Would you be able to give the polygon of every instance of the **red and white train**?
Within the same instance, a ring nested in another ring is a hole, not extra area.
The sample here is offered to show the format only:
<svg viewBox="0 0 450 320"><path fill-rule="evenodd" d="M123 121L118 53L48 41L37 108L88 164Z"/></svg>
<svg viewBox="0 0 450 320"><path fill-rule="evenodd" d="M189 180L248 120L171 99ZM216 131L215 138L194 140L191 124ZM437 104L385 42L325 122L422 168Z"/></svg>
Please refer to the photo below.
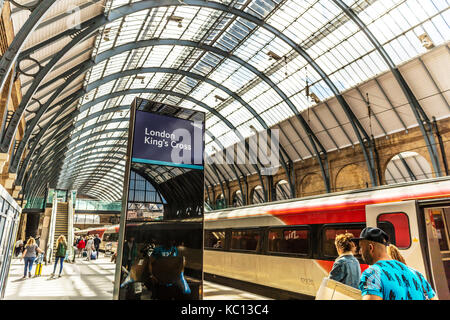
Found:
<svg viewBox="0 0 450 320"><path fill-rule="evenodd" d="M97 233L102 241L101 241L99 250L105 252L105 254L111 254L116 253L117 249L119 232L119 225L110 225L112 226L107 226L91 228L82 230L78 230L74 232L75 236L91 236L89 235L95 236Z"/></svg>
<svg viewBox="0 0 450 320"><path fill-rule="evenodd" d="M450 177L438 179L386 186L363 190L337 193L216 211L205 214L205 242L204 265L205 279L214 279L230 284L234 283L248 288L253 287L261 294L281 298L314 298L324 277L328 275L337 256L334 244L335 235L351 231L356 237L365 226L377 226L385 230L390 236L391 242L399 248L408 265L423 273L436 290L440 299L449 299L450 271L449 231L450 227ZM368 268L361 262L362 271Z"/></svg>

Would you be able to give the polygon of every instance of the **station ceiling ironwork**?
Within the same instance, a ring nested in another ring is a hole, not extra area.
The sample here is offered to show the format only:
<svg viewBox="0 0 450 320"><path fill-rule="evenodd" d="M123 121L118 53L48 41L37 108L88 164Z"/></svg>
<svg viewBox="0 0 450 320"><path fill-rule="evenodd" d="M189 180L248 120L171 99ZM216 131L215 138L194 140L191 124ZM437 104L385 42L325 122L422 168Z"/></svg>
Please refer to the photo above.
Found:
<svg viewBox="0 0 450 320"><path fill-rule="evenodd" d="M77 189L80 194L92 193L101 199L118 200L121 196L124 164L129 108L135 97L206 112L206 157L225 157L241 139L267 129L279 129L281 168L286 172L287 185L283 185L283 197L292 196L296 191L290 176L293 162L315 157L320 164L325 187L329 189L327 153L360 144L373 185L381 184L375 172L373 137L378 138L415 127L420 128L427 143L433 174L441 176L437 149L431 129L433 117L438 120L450 116L448 77L427 54L432 48L445 62L449 60L450 19L449 2L445 0L234 0L160 0L156 1L112 0L62 0L11 1L11 12L16 38L0 61L0 85L4 87L11 69L21 80L22 102L1 134L1 148L3 153L14 145L10 171L18 174L16 182L28 196L37 195L49 184L60 189ZM206 182L208 186L222 185L252 174L260 174L259 164L217 164L207 161ZM23 116L27 123L24 139L14 142L12 137ZM420 72L408 72L411 62L420 62Z"/></svg>

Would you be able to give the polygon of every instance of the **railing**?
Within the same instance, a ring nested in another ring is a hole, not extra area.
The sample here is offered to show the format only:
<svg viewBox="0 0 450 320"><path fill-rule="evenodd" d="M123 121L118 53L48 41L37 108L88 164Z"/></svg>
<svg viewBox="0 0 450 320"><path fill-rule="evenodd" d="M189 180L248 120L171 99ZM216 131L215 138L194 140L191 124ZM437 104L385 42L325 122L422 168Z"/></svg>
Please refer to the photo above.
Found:
<svg viewBox="0 0 450 320"><path fill-rule="evenodd" d="M73 227L74 221L74 216L73 201L71 196L68 200L68 249L67 247L68 253L68 259L72 261L74 261L74 256L75 254L73 246L74 238L74 231Z"/></svg>
<svg viewBox="0 0 450 320"><path fill-rule="evenodd" d="M50 223L49 234L46 251L46 263L50 263L53 252L53 246L55 231L56 222L57 204L57 197L53 197L53 201L51 217Z"/></svg>
<svg viewBox="0 0 450 320"><path fill-rule="evenodd" d="M122 207L122 203L119 201L113 202L94 200L90 200L76 199L75 210L78 211L116 211L120 212Z"/></svg>
<svg viewBox="0 0 450 320"><path fill-rule="evenodd" d="M24 208L25 209L44 209L45 202L45 198L30 198L32 199L27 199L27 202Z"/></svg>

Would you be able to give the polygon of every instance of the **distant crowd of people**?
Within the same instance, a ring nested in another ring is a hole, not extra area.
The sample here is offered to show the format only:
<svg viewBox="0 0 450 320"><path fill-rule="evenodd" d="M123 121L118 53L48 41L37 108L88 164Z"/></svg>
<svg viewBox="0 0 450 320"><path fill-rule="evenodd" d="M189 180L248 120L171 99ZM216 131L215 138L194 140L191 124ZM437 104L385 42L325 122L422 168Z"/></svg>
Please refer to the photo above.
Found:
<svg viewBox="0 0 450 320"><path fill-rule="evenodd" d="M86 257L85 261L95 260L93 259L98 259L99 255L99 251L101 240L98 234L94 235L96 236L91 235L85 236L81 236L76 238L73 245L75 253L74 255L73 262L75 262L75 256L82 257Z"/></svg>
<svg viewBox="0 0 450 320"><path fill-rule="evenodd" d="M44 251L40 247L40 237L36 235L36 238L31 237L25 242L20 239L16 241L14 252L14 256L23 259L25 264L24 269L24 275L22 279L31 278L33 265L36 264L42 263ZM88 261L98 258L101 240L98 234L94 236L82 236L75 239L73 245L74 253L72 262L75 262L76 256L81 257L86 257L87 262ZM56 250L54 254L55 260L53 271L50 276L55 278L58 264L60 265L59 270L58 277L61 277L63 269L64 261L69 261L68 252L68 244L64 235L60 235L57 240L56 245ZM40 269L36 269L36 275L40 274Z"/></svg>
<svg viewBox="0 0 450 320"><path fill-rule="evenodd" d="M382 230L378 228L368 227L362 230L359 238L355 238L353 234L349 233L341 234L337 235L335 239L335 245L339 255L333 265L329 278L360 290L362 295L362 300L436 300L436 294L422 274L407 265L405 260L400 253L397 247L389 243L389 236ZM361 270L359 262L354 256L358 251L362 258L362 260L370 266L361 275Z"/></svg>

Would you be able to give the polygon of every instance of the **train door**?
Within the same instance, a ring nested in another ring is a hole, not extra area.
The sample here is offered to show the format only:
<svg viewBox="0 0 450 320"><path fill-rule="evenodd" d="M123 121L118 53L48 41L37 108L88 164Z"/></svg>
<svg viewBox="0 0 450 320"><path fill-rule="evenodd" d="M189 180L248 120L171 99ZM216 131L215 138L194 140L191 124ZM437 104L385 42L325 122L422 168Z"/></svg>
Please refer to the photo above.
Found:
<svg viewBox="0 0 450 320"><path fill-rule="evenodd" d="M440 270L441 276L439 279L444 279L447 281L438 281L441 286L446 288L440 289L444 292L447 288L447 299L450 299L450 255L449 242L450 210L450 206L442 207L424 208L423 211L426 222L428 241L433 243L434 247L439 249L433 251L433 256L430 260L432 265L438 265L433 268L443 269Z"/></svg>
<svg viewBox="0 0 450 320"><path fill-rule="evenodd" d="M425 275L428 281L432 284L440 299L450 299L449 290L447 284L445 272L443 261L440 251L438 239L433 231L432 220L430 214L426 209L422 211L415 200L410 200L401 202L382 204L366 205L366 216L367 226L378 227L382 229L389 234L391 243L398 247L405 259L408 265Z"/></svg>

